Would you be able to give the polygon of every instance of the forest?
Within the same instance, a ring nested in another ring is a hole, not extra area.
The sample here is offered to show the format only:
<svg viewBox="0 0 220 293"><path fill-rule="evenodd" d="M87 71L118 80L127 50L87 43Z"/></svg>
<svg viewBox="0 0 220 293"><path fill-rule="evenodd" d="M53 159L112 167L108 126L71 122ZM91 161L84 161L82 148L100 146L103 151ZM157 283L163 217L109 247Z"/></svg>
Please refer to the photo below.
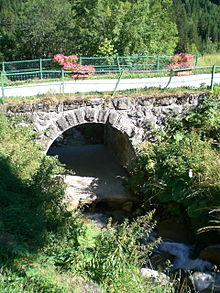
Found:
<svg viewBox="0 0 220 293"><path fill-rule="evenodd" d="M8 61L52 57L55 53L75 54L79 56L140 55L151 55L155 54L168 55L175 53L186 52L195 54L214 53L219 51L220 29L220 10L219 1L199 0L161 0L157 1L149 0L95 0L91 1L85 0L0 0L0 61ZM100 46L104 43L108 45L105 52L101 51Z"/></svg>

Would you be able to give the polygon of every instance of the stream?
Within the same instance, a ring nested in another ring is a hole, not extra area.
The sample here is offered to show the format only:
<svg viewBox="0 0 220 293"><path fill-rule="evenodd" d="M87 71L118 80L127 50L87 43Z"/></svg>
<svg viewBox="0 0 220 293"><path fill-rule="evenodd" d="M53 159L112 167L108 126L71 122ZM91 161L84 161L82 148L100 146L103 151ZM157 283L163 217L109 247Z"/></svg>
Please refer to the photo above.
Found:
<svg viewBox="0 0 220 293"><path fill-rule="evenodd" d="M48 151L48 155L57 155L60 162L65 164L67 169L75 172L75 175L68 175L66 181L71 185L69 191L70 195L78 196L78 203L84 200L89 210L85 209L84 216L92 220L97 224L103 226L107 224L109 218L112 217L114 222L119 222L129 215L130 216L134 210L135 203L132 197L125 192L123 184L123 180L128 175L125 171L117 162L112 152L104 144L94 144L66 145L53 145ZM195 271L193 281L195 288L199 291L209 288L213 288L209 292L220 292L220 275L218 272L214 277L211 271L212 265L210 262L198 258L194 259L193 254L195 246L168 240L162 241L160 245L155 249L154 253L159 254L164 252L174 256L173 266L173 270L179 269ZM157 234L153 233L154 237Z"/></svg>

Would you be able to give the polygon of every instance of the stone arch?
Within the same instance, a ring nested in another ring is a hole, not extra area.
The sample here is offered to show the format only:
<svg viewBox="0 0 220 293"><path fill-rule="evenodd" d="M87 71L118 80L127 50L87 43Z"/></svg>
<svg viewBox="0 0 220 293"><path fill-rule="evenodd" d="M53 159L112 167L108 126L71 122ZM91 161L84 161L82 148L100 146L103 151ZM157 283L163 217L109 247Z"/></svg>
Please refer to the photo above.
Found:
<svg viewBox="0 0 220 293"><path fill-rule="evenodd" d="M46 153L54 141L54 140L64 132L69 129L76 126L88 123L95 123L108 124L119 131L123 134L126 134L130 142L133 147L142 141L144 132L142 128L136 126L130 118L125 115L119 113L114 109L108 109L84 107L82 107L72 110L64 111L57 114L54 118L50 119L50 123L43 129L43 134L40 139L40 142L44 145Z"/></svg>

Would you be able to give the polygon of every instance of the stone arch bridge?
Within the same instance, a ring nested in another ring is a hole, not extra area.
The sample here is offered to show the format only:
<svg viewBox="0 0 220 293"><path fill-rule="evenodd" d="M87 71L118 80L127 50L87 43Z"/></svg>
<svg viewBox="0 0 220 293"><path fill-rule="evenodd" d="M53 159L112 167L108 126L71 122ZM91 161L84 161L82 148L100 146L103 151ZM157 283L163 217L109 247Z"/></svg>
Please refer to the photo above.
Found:
<svg viewBox="0 0 220 293"><path fill-rule="evenodd" d="M178 116L182 116L204 99L204 94L187 94L157 97L128 97L124 96L115 98L108 97L84 98L69 98L63 101L46 99L39 102L31 103L24 103L20 106L4 105L4 110L9 114L24 114L39 134L38 138L40 143L43 145L46 152L57 137L70 128L87 123L101 123L105 125L106 129L106 142L113 149L121 164L128 167L133 156L137 145L145 140L150 140L152 136L152 128L163 128L168 120L168 116L174 114Z"/></svg>

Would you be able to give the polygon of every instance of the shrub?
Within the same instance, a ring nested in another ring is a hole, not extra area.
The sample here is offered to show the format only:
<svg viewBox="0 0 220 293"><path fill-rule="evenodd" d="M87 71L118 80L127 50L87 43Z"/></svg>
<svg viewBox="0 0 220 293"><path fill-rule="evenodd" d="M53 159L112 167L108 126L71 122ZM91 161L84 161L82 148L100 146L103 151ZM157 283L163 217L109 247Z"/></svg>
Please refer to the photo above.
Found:
<svg viewBox="0 0 220 293"><path fill-rule="evenodd" d="M139 218L131 223L127 221L120 225L114 226L110 223L105 229L97 230L98 228L81 226L77 234L70 224L69 230L62 239L56 236L52 238L46 252L50 260L53 259L54 263L63 269L79 274L84 274L84 277L94 281L103 287L109 292L148 292L141 288L143 281L140 275L140 268L147 260L150 253L156 242L151 242L147 245L142 245L140 241L143 238L148 239L150 233L155 226L155 222L152 220L153 212L151 212L146 215Z"/></svg>
<svg viewBox="0 0 220 293"><path fill-rule="evenodd" d="M189 68L193 68L194 66L194 62L193 64L194 58L195 57L191 54L185 53L181 53L173 56L172 58L174 62L168 65L167 68L170 69L178 69Z"/></svg>
<svg viewBox="0 0 220 293"><path fill-rule="evenodd" d="M71 72L70 76L74 78L81 77L86 77L90 75L95 73L95 69L93 65L84 65L77 63L78 57L74 55L66 56L65 56L61 54L57 54L53 56L53 61L58 63L61 67L62 65L62 70Z"/></svg>
<svg viewBox="0 0 220 293"><path fill-rule="evenodd" d="M61 178L55 175L63 171L63 169L55 158L45 156L38 145L33 140L33 132L27 127L18 123L17 119L9 122L3 115L0 115L0 121L1 125L0 132L0 224L1 235L0 237L1 245L0 258L7 259L10 255L11 259L15 256L27 254L32 250L43 246L48 237L48 233L52 231L55 232L58 228L64 224L65 216L66 212L62 202L64 195L64 185Z"/></svg>
<svg viewBox="0 0 220 293"><path fill-rule="evenodd" d="M15 119L11 121L2 115L0 115L1 126L0 131L0 242L0 260L2 264L0 278L0 291L17 293L24 292L63 292L78 292L72 279L74 273L96 282L108 292L130 292L134 293L147 292L166 292L163 286L152 284L142 278L139 271L141 266L145 262L152 249L156 244L155 242L142 245L141 238L147 239L155 224L152 218L153 212L139 218L131 223L127 221L120 225L112 227L110 223L106 229L100 230L83 222L78 213L70 214L63 203L64 187L61 177L55 175L64 171L55 158L43 155L39 147L33 141L33 132Z"/></svg>
<svg viewBox="0 0 220 293"><path fill-rule="evenodd" d="M213 142L219 141L220 122L219 117L220 106L217 100L208 100L191 113L185 118L179 121L171 121L167 127L166 133L163 133L156 144L148 143L144 143L142 153L138 159L129 182L131 188L134 193L140 195L147 205L150 201L154 203L162 202L171 204L170 206L181 207L171 211L177 214L187 214L192 223L195 228L205 225L209 219L207 207L215 206L219 206L220 202L219 196L220 192L220 153Z"/></svg>

